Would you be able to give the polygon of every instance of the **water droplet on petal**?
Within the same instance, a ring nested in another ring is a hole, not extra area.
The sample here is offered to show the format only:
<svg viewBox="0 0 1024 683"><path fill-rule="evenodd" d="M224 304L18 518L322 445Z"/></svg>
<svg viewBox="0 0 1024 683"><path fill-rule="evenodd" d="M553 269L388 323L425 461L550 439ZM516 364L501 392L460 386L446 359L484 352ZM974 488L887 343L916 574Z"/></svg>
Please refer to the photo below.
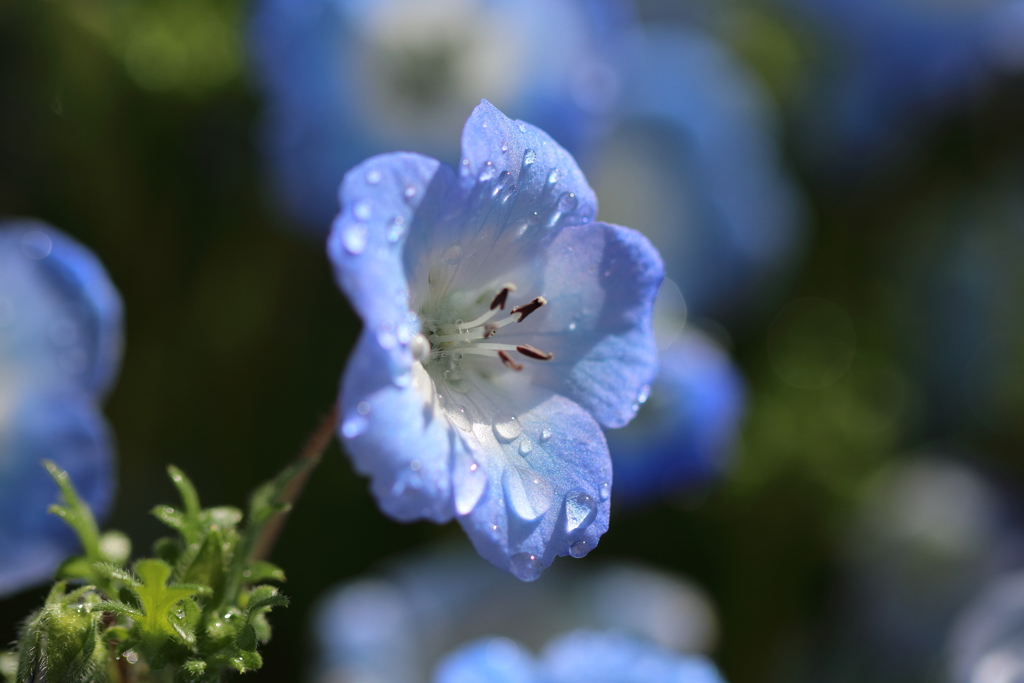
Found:
<svg viewBox="0 0 1024 683"><path fill-rule="evenodd" d="M596 519L598 503L588 494L581 491L575 491L568 494L565 499L566 531L570 533L588 527Z"/></svg>
<svg viewBox="0 0 1024 683"><path fill-rule="evenodd" d="M515 554L510 558L513 572L516 577L522 580L531 581L539 577L542 571L541 560L537 554L523 552Z"/></svg>
<svg viewBox="0 0 1024 683"><path fill-rule="evenodd" d="M512 513L524 521L531 521L539 518L550 508L554 494L552 486L542 475L530 469L519 467L510 467L505 470L504 483L505 495Z"/></svg>
<svg viewBox="0 0 1024 683"><path fill-rule="evenodd" d="M491 161L487 161L484 168L478 176L478 181L483 182L493 179L498 173L496 169Z"/></svg>
<svg viewBox="0 0 1024 683"><path fill-rule="evenodd" d="M417 188L412 185L408 185L404 191L404 195L406 198L410 198L414 197L417 193Z"/></svg>
<svg viewBox="0 0 1024 683"><path fill-rule="evenodd" d="M454 503L457 514L462 515L468 514L477 506L485 491L488 483L486 473L473 456L460 450L456 455L455 470L453 474Z"/></svg>
<svg viewBox="0 0 1024 683"><path fill-rule="evenodd" d="M530 453L533 447L532 442L524 439L520 443L519 449L519 453L524 456Z"/></svg>
<svg viewBox="0 0 1024 683"><path fill-rule="evenodd" d="M574 192L565 192L558 198L558 210L563 213L572 211L576 209L578 205L578 200Z"/></svg>
<svg viewBox="0 0 1024 683"><path fill-rule="evenodd" d="M506 414L500 414L494 417L492 424L494 433L497 439L502 442L509 443L518 437L522 431L521 425L515 416Z"/></svg>
<svg viewBox="0 0 1024 683"><path fill-rule="evenodd" d="M544 443L548 441L552 436L552 431L546 428L541 431L540 437L540 443Z"/></svg>
<svg viewBox="0 0 1024 683"><path fill-rule="evenodd" d="M503 153L508 151L509 146L507 142L503 141L501 146L501 150Z"/></svg>
<svg viewBox="0 0 1024 683"><path fill-rule="evenodd" d="M354 205L353 212L356 218L362 221L368 220L372 214L372 203L368 200L363 200Z"/></svg>
<svg viewBox="0 0 1024 683"><path fill-rule="evenodd" d="M555 184L559 177L559 173L558 169L553 169L549 174L547 180L548 184Z"/></svg>
<svg viewBox="0 0 1024 683"><path fill-rule="evenodd" d="M367 240L367 228L366 224L361 222L347 226L342 235L342 240L345 250L354 255L362 253L366 246Z"/></svg>
<svg viewBox="0 0 1024 683"><path fill-rule="evenodd" d="M366 178L367 183L372 185L376 185L381 181L382 177L380 170L376 169L372 169L367 173Z"/></svg>
<svg viewBox="0 0 1024 683"><path fill-rule="evenodd" d="M342 433L345 438L354 438L362 434L366 429L368 425L367 419L363 415L356 414L348 416L343 422L342 427Z"/></svg>
<svg viewBox="0 0 1024 683"><path fill-rule="evenodd" d="M641 405L645 403L649 399L651 391L651 387L649 384L645 384L641 389L637 397L637 403Z"/></svg>
<svg viewBox="0 0 1024 683"><path fill-rule="evenodd" d="M570 331L575 331L577 324L576 322L571 322L568 327L569 332Z"/></svg>
<svg viewBox="0 0 1024 683"><path fill-rule="evenodd" d="M377 334L376 338L381 348L385 350L389 350L395 347L397 343L396 337L390 330L382 329Z"/></svg>
<svg viewBox="0 0 1024 683"><path fill-rule="evenodd" d="M468 158L464 158L462 161L462 165L467 166L470 164L470 160Z"/></svg>
<svg viewBox="0 0 1024 683"><path fill-rule="evenodd" d="M387 236L388 241L393 244L399 241L404 234L405 230L405 220L403 216L395 216L390 223L388 227Z"/></svg>
<svg viewBox="0 0 1024 683"><path fill-rule="evenodd" d="M523 161L523 165L530 165L535 163L537 156L536 151L532 149L526 149L524 155Z"/></svg>
<svg viewBox="0 0 1024 683"><path fill-rule="evenodd" d="M431 349L430 344L424 335L417 333L412 338L409 344L409 348L412 355L415 360L422 362L430 357Z"/></svg>
<svg viewBox="0 0 1024 683"><path fill-rule="evenodd" d="M599 496L600 500L605 501L610 497L610 484L607 482L603 482L599 488Z"/></svg>
<svg viewBox="0 0 1024 683"><path fill-rule="evenodd" d="M360 401L357 406L357 411L359 414L364 416L370 413L371 409L370 404L366 401Z"/></svg>
<svg viewBox="0 0 1024 683"><path fill-rule="evenodd" d="M583 558L590 550L590 544L585 540L580 539L569 546L570 555L575 558Z"/></svg>
<svg viewBox="0 0 1024 683"><path fill-rule="evenodd" d="M521 123L518 125L519 131L525 133L527 129L526 128L525 124Z"/></svg>

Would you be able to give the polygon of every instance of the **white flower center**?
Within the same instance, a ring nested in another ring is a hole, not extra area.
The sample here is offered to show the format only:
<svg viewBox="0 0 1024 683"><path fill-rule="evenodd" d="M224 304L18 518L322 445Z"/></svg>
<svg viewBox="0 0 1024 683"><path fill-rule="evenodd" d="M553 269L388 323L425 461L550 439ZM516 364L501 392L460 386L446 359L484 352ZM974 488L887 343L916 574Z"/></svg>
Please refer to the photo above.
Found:
<svg viewBox="0 0 1024 683"><path fill-rule="evenodd" d="M512 330L502 332L506 327L523 321L531 314L548 303L544 296L537 296L524 303L510 307L506 317L505 310L509 298L517 289L514 283L506 283L495 293L486 291L468 301L466 296L457 293L441 301L428 302L420 313L422 321L422 335L413 342L412 353L433 376L443 378L452 389L464 393L470 388L461 365L465 356L481 356L493 358L511 370L520 371L524 366L516 360L522 358L539 361L551 360L553 355L525 343L515 343Z"/></svg>

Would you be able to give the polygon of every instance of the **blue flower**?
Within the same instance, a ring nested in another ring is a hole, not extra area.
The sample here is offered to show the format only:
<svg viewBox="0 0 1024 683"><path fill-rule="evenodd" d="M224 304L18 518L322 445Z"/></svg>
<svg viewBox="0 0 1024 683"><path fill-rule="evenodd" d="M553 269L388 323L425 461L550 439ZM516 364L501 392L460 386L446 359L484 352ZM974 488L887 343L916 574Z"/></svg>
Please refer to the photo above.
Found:
<svg viewBox="0 0 1024 683"><path fill-rule="evenodd" d="M39 462L50 458L71 475L84 499L102 516L110 506L113 486L113 447L109 431L97 405L115 380L120 364L122 341L122 308L120 298L99 261L86 248L50 226L27 219L0 224L0 596L48 579L62 560L78 546L74 535L62 521L46 513L49 505L57 500L58 490Z"/></svg>
<svg viewBox="0 0 1024 683"><path fill-rule="evenodd" d="M928 127L927 122L969 101L988 87L1002 73L1019 73L1024 67L1024 3L1019 0L984 0L977 2L937 2L913 0L779 0L807 16L831 40L830 51L835 56L820 73L816 87L809 91L810 122L801 129L812 136L812 143L831 156L831 164L843 170L860 171L907 151Z"/></svg>
<svg viewBox="0 0 1024 683"><path fill-rule="evenodd" d="M608 563L596 558L593 562L556 564L538 582L526 584L490 568L461 548L439 548L394 562L382 574L358 579L340 586L320 600L313 629L318 645L313 679L319 683L338 680L373 681L380 683L424 683L430 680L440 658L483 636L500 636L505 644L514 641L538 647L576 629L613 631L647 643L677 658L709 651L715 643L717 624L714 608L701 590L679 577L635 563ZM520 674L539 669L528 654L522 651Z"/></svg>
<svg viewBox="0 0 1024 683"><path fill-rule="evenodd" d="M777 116L762 86L721 44L696 30L650 26L633 45L624 92L614 128L584 165L602 201L602 214L613 222L624 220L651 240L666 261L666 276L680 288L692 317L732 321L761 311L801 253L804 239L802 198L781 160Z"/></svg>
<svg viewBox="0 0 1024 683"><path fill-rule="evenodd" d="M998 577L987 584L957 618L947 641L948 662L946 679L951 683L990 683L1019 681L1024 673L1024 572L1018 570Z"/></svg>
<svg viewBox="0 0 1024 683"><path fill-rule="evenodd" d="M339 281L365 326L347 366L341 392L342 438L359 471L371 476L373 491L383 511L399 520L428 519L440 523L457 518L484 559L529 581L560 555L585 556L607 528L612 466L600 427L622 427L634 416L638 394L656 373L657 353L651 328L652 303L663 276L660 258L644 237L626 228L595 222L596 198L572 157L538 128L507 118L486 101L477 107L465 125L459 171L417 154L395 153L371 158L348 173L341 188L342 212L335 222L327 247Z"/></svg>
<svg viewBox="0 0 1024 683"><path fill-rule="evenodd" d="M704 657L680 655L666 651L646 641L615 632L575 631L561 637L548 644L539 660L535 662L529 652L514 642L503 638L484 639L468 645L450 655L440 663L434 678L434 683L722 683L723 679L714 665Z"/></svg>
<svg viewBox="0 0 1024 683"><path fill-rule="evenodd" d="M726 352L703 333L687 331L660 352L660 367L657 379L652 385L649 397L630 426L606 433L615 473L615 499L617 503L634 504L703 485L722 474L739 436L740 423L744 412L746 393L744 380Z"/></svg>
<svg viewBox="0 0 1024 683"><path fill-rule="evenodd" d="M397 149L414 149L453 164L459 160L450 157L465 113L483 97L519 117L535 122L572 151L598 132L618 92L620 37L628 32L630 17L627 4L618 0L520 0L514 3L486 0L259 0L254 10L249 41L256 59L256 76L265 95L264 147L274 186L288 212L314 234L324 235L336 210L335 191L346 170L370 155Z"/></svg>

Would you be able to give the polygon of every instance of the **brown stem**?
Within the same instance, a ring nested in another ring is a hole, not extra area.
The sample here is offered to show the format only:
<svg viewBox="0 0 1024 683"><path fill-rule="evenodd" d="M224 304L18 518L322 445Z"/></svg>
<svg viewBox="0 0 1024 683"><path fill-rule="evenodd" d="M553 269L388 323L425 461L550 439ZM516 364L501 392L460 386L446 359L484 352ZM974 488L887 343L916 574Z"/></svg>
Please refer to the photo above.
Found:
<svg viewBox="0 0 1024 683"><path fill-rule="evenodd" d="M295 477L283 491L280 502L291 505L299 498L310 476L321 459L333 436L337 422L338 412L337 404L333 406L309 437L304 447L297 457L296 461L309 463L302 473ZM288 512L283 512L276 515L266 523L255 546L252 556L253 560L264 560L268 558L284 525Z"/></svg>

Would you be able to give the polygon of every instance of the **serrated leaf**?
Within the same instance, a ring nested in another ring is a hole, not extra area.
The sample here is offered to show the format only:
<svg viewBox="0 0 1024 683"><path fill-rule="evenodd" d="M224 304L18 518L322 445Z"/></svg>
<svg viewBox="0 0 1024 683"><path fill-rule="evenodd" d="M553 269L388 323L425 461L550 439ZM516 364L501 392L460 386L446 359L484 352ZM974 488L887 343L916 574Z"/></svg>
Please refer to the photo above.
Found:
<svg viewBox="0 0 1024 683"><path fill-rule="evenodd" d="M168 465L167 471L172 481L178 490L184 504L187 517L197 520L201 509L197 492L193 484L181 470L173 465Z"/></svg>
<svg viewBox="0 0 1024 683"><path fill-rule="evenodd" d="M135 622L139 629L145 654L155 668L167 656L164 647L167 640L181 639L179 632L173 627L168 614L171 608L180 601L208 589L202 586L186 584L166 585L171 575L171 567L161 560L145 559L137 562L133 568L141 583L133 589L142 604L144 615Z"/></svg>
<svg viewBox="0 0 1024 683"><path fill-rule="evenodd" d="M285 582L286 578L284 571L272 563L264 561L257 561L251 563L243 573L243 577L246 583L258 583L263 581L270 580Z"/></svg>
<svg viewBox="0 0 1024 683"><path fill-rule="evenodd" d="M52 461L44 460L43 464L60 489L63 503L50 506L49 512L58 515L74 529L80 540L86 555L91 558L99 558L98 548L99 530L91 511L78 495L67 472L62 470Z"/></svg>
<svg viewBox="0 0 1024 683"><path fill-rule="evenodd" d="M247 671L259 669L262 665L262 659L258 652L241 650L238 655L230 659L231 665L240 673L244 673Z"/></svg>

